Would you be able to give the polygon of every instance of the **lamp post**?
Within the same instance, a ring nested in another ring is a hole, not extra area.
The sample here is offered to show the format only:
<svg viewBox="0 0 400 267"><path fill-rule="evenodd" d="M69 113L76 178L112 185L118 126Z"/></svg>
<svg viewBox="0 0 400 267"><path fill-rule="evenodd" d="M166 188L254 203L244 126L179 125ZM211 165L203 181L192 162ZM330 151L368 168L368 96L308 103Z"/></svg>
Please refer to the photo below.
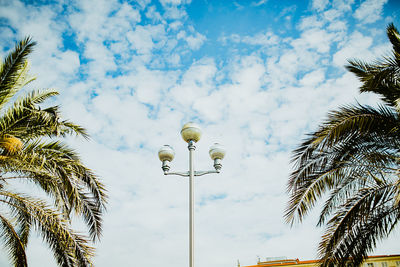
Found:
<svg viewBox="0 0 400 267"><path fill-rule="evenodd" d="M214 170L204 171L194 171L194 159L195 143L199 141L201 136L201 130L197 124L190 122L182 126L181 135L184 141L188 143L189 157L189 172L170 172L170 162L174 159L175 153L172 147L168 145L161 147L158 153L159 158L162 162L162 168L164 172L164 175L178 175L180 176L189 177L189 267L194 267L194 177L212 173L219 173L222 167L221 161L224 157L226 152L223 146L217 143L211 146L209 152L211 158L214 162Z"/></svg>

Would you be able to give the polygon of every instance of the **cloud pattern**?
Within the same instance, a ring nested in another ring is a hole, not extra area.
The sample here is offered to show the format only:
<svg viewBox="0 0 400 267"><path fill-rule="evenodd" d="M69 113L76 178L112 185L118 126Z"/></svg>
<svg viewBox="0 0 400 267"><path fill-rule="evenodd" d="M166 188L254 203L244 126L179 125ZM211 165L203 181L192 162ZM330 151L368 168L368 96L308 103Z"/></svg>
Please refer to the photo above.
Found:
<svg viewBox="0 0 400 267"><path fill-rule="evenodd" d="M290 152L307 133L315 129L328 111L342 104L360 102L374 105L378 100L372 95L358 95L358 80L342 68L347 59L355 57L368 61L381 56L390 50L384 30L387 23L396 21L398 12L390 10L391 1L315 0L306 5L288 6L261 31L230 31L227 25L208 25L209 29L199 29L192 5L207 5L207 1L173 0L106 1L73 1L23 2L17 1L0 1L0 54L4 56L16 41L29 34L39 43L31 58L32 72L39 77L32 86L58 88L61 94L58 100L66 117L86 127L92 136L90 143L74 139L68 140L81 152L85 162L102 177L109 190L110 204L105 218L104 235L97 247L96 266L175 266L188 264L188 204L187 181L179 177L163 177L157 155L158 148L167 142L176 149L176 158L172 165L174 170L185 170L187 166L187 150L179 135L180 128L186 121L196 121L203 129L203 139L197 144L196 163L199 170L213 167L206 149L216 141L224 144L228 151L221 174L199 177L196 181L196 264L211 266L234 266L238 258L243 265L255 264L257 257L278 256L307 259L314 259L321 229L316 228L315 212L303 224L291 228L284 224L282 216L286 201L286 183L290 168ZM28 249L30 266L54 266L50 253L41 243L40 239L34 239ZM241 13L249 9L268 9L273 1L235 1L231 7ZM392 238L379 245L376 254L399 253L400 246ZM213 27L227 27L216 36L210 33ZM1 255L0 264L6 266L6 255ZM50 258L43 263L43 253Z"/></svg>

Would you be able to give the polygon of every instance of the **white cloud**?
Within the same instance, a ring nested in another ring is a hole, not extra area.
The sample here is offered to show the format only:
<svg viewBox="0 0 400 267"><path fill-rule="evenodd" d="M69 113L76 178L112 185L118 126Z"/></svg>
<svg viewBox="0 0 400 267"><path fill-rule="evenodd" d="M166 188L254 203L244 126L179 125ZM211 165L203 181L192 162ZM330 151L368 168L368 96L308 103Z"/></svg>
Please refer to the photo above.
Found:
<svg viewBox="0 0 400 267"><path fill-rule="evenodd" d="M265 4L266 2L267 4L267 0L260 0L256 2L252 2L251 5L254 6L260 6Z"/></svg>
<svg viewBox="0 0 400 267"><path fill-rule="evenodd" d="M310 28L320 28L326 23L316 16L309 16L302 18L300 23L299 25L299 29L304 30Z"/></svg>
<svg viewBox="0 0 400 267"><path fill-rule="evenodd" d="M319 53L325 53L329 52L331 43L332 38L333 39L334 35L324 30L315 29L311 29L303 32L300 38L292 41L292 46L296 48L297 49L309 49L317 51Z"/></svg>
<svg viewBox="0 0 400 267"><path fill-rule="evenodd" d="M113 34L113 32L107 32L107 25L116 27L115 25L109 24L107 22L108 17L111 12L118 9L121 6L115 2L117 1L106 1L102 0L93 5L87 1L81 1L77 2L77 8L80 12L73 12L69 15L68 19L71 26L77 35L79 41L84 42L90 41L94 41L99 42L104 38L106 34Z"/></svg>
<svg viewBox="0 0 400 267"><path fill-rule="evenodd" d="M191 0L160 0L160 1L163 6L168 5L175 5L190 4L191 2Z"/></svg>
<svg viewBox="0 0 400 267"><path fill-rule="evenodd" d="M312 3L312 8L317 10L320 11L324 10L327 6L329 4L329 0L313 0Z"/></svg>
<svg viewBox="0 0 400 267"><path fill-rule="evenodd" d="M175 101L181 105L185 109L191 106L197 98L207 96L210 91L214 89L213 78L216 72L216 68L215 63L211 60L206 59L199 62L194 63L184 74L179 82L170 90L169 95Z"/></svg>
<svg viewBox="0 0 400 267"><path fill-rule="evenodd" d="M175 5L169 6L171 5L166 5L168 6L164 6L165 12L164 14L165 18L172 19L182 19L186 17L187 15L186 11L182 8L179 7ZM178 1L180 0L176 0Z"/></svg>
<svg viewBox="0 0 400 267"><path fill-rule="evenodd" d="M135 9L127 3L123 3L116 13L113 17L114 22L118 21L118 23L117 23L119 27L124 28L129 27L129 25L134 25L139 22L141 21L141 16L139 11Z"/></svg>
<svg viewBox="0 0 400 267"><path fill-rule="evenodd" d="M263 33L259 33L254 36L245 36L242 41L244 43L250 44L253 45L258 45L265 46L276 45L278 42L278 37L272 33L270 32L268 32L264 34Z"/></svg>
<svg viewBox="0 0 400 267"><path fill-rule="evenodd" d="M169 24L169 28L173 30L177 30L183 26L182 22L180 21L175 21Z"/></svg>
<svg viewBox="0 0 400 267"><path fill-rule="evenodd" d="M238 258L243 266L254 264L257 256L284 256L314 259L320 232L314 228L317 211L303 224L291 229L283 222L282 216L287 197L284 192L290 167L290 152L301 140L305 133L315 130L329 110L358 99L362 103L376 103L376 96L358 94L359 81L342 67L348 58L356 57L368 61L378 57L390 49L387 41L379 39L380 25L370 24L367 32L362 25L351 25L354 1L312 1L313 11L295 9L302 17L291 16L297 26L289 31L277 31L280 25L272 24L259 31L252 28L251 32L229 31L216 41L206 26L199 34L195 19L187 8L191 1L165 0L159 6L145 0L137 2L101 1L95 6L89 1L76 1L63 12L63 5L33 6L14 1L11 5L0 4L0 17L14 29L1 36L2 44L31 32L39 43L32 57L32 72L39 77L34 86L59 88L61 93L59 98L65 117L85 126L93 137L91 143L71 138L70 143L80 151L85 162L103 178L110 195L109 209L105 217L103 238L97 246L96 266L125 266L134 259L136 265L159 266L161 258L165 267L187 264L187 180L181 177L163 176L157 154L158 147L169 142L177 152L171 168L178 171L187 169L187 149L179 134L181 125L190 119L199 122L204 133L196 149L196 169L206 170L213 168L207 150L215 141L224 144L228 151L221 174L196 178L196 264L211 266L234 266ZM37 239L33 239L29 252L30 266L54 266L53 261L43 262ZM368 12L366 0L356 12L365 21ZM68 48L65 36L73 36L74 47ZM239 3L239 12L252 8ZM395 249L391 240L385 251ZM208 49L213 45L218 54ZM257 5L267 1L252 1Z"/></svg>
<svg viewBox="0 0 400 267"><path fill-rule="evenodd" d="M346 12L350 12L352 9L352 5L353 5L355 1L353 0L334 0L332 3L332 7L335 8L344 13Z"/></svg>
<svg viewBox="0 0 400 267"><path fill-rule="evenodd" d="M329 10L328 10L323 13L323 17L327 20L331 22L333 21L338 22L335 20L339 18L343 15L339 10L335 9L331 9Z"/></svg>
<svg viewBox="0 0 400 267"><path fill-rule="evenodd" d="M153 21L158 22L162 21L162 17L160 13L157 10L156 12L156 8L155 6L151 6L147 8L146 16L147 18L151 18Z"/></svg>
<svg viewBox="0 0 400 267"><path fill-rule="evenodd" d="M351 59L358 55L363 55L366 60L372 57L370 46L372 45L372 38L368 36L365 36L359 32L355 32L342 44L342 46L333 56L333 63L339 66L344 66L347 62L348 59Z"/></svg>
<svg viewBox="0 0 400 267"><path fill-rule="evenodd" d="M126 85L134 89L138 99L141 102L148 103L156 106L161 100L162 95L166 93L168 89L172 87L175 83L177 79L177 75L173 73L167 73L155 70L151 71L141 66L134 74L129 75L125 77L121 77L121 79L126 79Z"/></svg>
<svg viewBox="0 0 400 267"><path fill-rule="evenodd" d="M317 69L319 70L316 70L306 74L300 81L300 84L304 86L313 87L317 86L317 85L325 80L325 71L321 69Z"/></svg>
<svg viewBox="0 0 400 267"><path fill-rule="evenodd" d="M184 39L187 43L191 50L198 50L202 45L205 42L206 38L205 36L199 33L194 33L194 35L189 35L184 31L180 31L177 36L179 40L180 39Z"/></svg>
<svg viewBox="0 0 400 267"><path fill-rule="evenodd" d="M159 44L163 44L162 40L165 40L165 33L164 26L159 24L160 25L153 26L147 25L149 26L137 26L134 31L130 31L126 33L126 36L131 45L131 48L138 51L138 53L143 54L150 54L153 49L157 47L157 41Z"/></svg>
<svg viewBox="0 0 400 267"><path fill-rule="evenodd" d="M254 35L250 36L248 35L244 36L240 36L237 34L232 34L229 36L224 36L220 37L219 41L220 41L225 45L229 45L229 42L240 43L246 44L253 45L268 47L275 45L277 45L279 41L279 37L273 33L271 32L266 32L264 33L258 33Z"/></svg>
<svg viewBox="0 0 400 267"><path fill-rule="evenodd" d="M347 33L345 32L347 29L348 28L346 23L343 21L332 21L332 23L328 26L328 30L336 32L342 32L344 36Z"/></svg>
<svg viewBox="0 0 400 267"><path fill-rule="evenodd" d="M361 4L356 10L354 14L354 17L360 21L362 23L366 24L373 23L382 18L382 13L384 4L385 4L389 1L387 0L367 0L361 3Z"/></svg>
<svg viewBox="0 0 400 267"><path fill-rule="evenodd" d="M140 6L143 10L147 5L151 3L151 0L136 0L136 1Z"/></svg>

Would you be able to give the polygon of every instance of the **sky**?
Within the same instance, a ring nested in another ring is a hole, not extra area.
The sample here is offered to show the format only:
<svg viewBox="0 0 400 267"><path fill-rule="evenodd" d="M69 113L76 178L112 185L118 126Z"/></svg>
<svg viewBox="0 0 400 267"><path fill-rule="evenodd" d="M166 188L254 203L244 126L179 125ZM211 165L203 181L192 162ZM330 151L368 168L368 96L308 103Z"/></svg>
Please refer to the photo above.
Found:
<svg viewBox="0 0 400 267"><path fill-rule="evenodd" d="M380 102L373 94L358 94L359 81L343 67L348 59L357 58L368 62L389 54L391 47L385 33L386 26L392 22L400 28L400 3L394 0L325 0L303 1L253 0L249 1L207 0L149 0L127 1L118 0L34 1L0 0L0 56L4 57L17 41L29 35L38 43L30 57L31 71L38 78L27 88L56 88L61 94L47 104L60 104L63 116L85 127L91 135L90 142L77 138L69 138L68 143L79 151L83 161L100 176L108 189L109 201L107 212L104 216L104 231L100 242L96 243L95 265L99 267L114 266L184 266L188 264L188 179L177 176L163 176L157 153L162 144L170 144L177 152L170 171L188 171L188 147L180 135L181 126L190 121L199 124L204 134L196 145L195 170L212 170L212 162L208 154L209 147L216 142L223 144L227 151L221 173L197 177L195 183L195 266L227 267L251 265L268 257L298 258L304 260L316 258L319 239L323 229L316 227L318 208L303 223L291 227L284 222L283 215L288 198L286 186L291 167L291 151L325 119L327 112L342 105L356 103L375 105ZM28 260L31 267L45 267L56 266L51 253L37 236L28 246ZM379 243L373 255L400 254L399 230L388 239ZM6 255L0 251L0 266L9 266Z"/></svg>

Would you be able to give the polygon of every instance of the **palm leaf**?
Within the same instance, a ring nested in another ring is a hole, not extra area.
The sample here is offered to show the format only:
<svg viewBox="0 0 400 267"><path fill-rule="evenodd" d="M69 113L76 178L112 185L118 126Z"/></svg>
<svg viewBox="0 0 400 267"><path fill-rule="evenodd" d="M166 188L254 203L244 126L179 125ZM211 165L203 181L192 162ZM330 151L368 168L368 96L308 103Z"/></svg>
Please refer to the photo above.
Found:
<svg viewBox="0 0 400 267"><path fill-rule="evenodd" d="M14 50L5 58L3 63L0 67L0 108L3 108L5 104L7 104L8 100L14 96L19 90L25 84L31 80L26 77L27 66L26 57L33 51L33 47L36 43L32 41L30 37L27 37L16 45Z"/></svg>
<svg viewBox="0 0 400 267"><path fill-rule="evenodd" d="M329 113L325 122L301 144L293 152L292 160L294 169L289 178L288 185L289 200L285 212L286 221L292 224L296 221L301 221L324 195L329 194L320 213L318 226L326 225L326 230L319 245L320 265L325 266L345 266L350 262L357 267L375 247L377 241L387 237L395 229L400 217L400 156L400 36L394 25L390 24L387 29L387 35L393 47L393 54L371 63L367 63L360 60L350 60L347 69L355 74L361 82L360 92L372 92L378 94L385 103L375 108L358 104L345 106Z"/></svg>
<svg viewBox="0 0 400 267"><path fill-rule="evenodd" d="M71 134L81 135L86 138L89 138L84 128L67 121L59 121L60 115L57 106L50 107L42 110L36 106L38 104L49 98L58 94L56 91L50 90L45 91L32 91L31 93L19 98L12 107L10 107L0 119L0 135L8 134L27 140L44 136L54 137L70 135Z"/></svg>
<svg viewBox="0 0 400 267"><path fill-rule="evenodd" d="M10 172L19 174L19 178L25 177L39 185L44 191L54 198L56 206L62 209L66 215L73 210L80 214L87 223L91 237L94 239L99 237L101 233L101 216L105 208L106 198L105 190L103 185L91 171L82 165L79 158L74 151L68 148L63 144L59 142L43 142L37 141L26 144L23 151L15 155L9 157L3 161L3 169L7 169Z"/></svg>
<svg viewBox="0 0 400 267"><path fill-rule="evenodd" d="M369 64L357 59L349 60L349 64L346 67L349 71L354 73L359 78L362 83L360 88L360 92L373 92L381 95L382 100L391 106L400 110L400 106L398 102L400 98L400 86L399 82L400 72L400 35L392 23L387 28L387 35L393 47L393 57L385 57L381 60L377 60L371 64Z"/></svg>
<svg viewBox="0 0 400 267"><path fill-rule="evenodd" d="M13 213L19 213L23 212L29 216L35 229L41 234L43 239L49 246L52 250L55 258L60 266L76 266L78 262L80 266L92 266L91 259L93 256L93 248L88 245L88 241L82 236L76 234L69 228L65 219L63 219L62 215L54 211L46 205L43 201L23 196L24 195L4 191L0 191L0 196L4 197L0 201L7 204L12 208Z"/></svg>
<svg viewBox="0 0 400 267"><path fill-rule="evenodd" d="M52 106L42 109L41 105L48 99L59 94L54 90L34 90L26 94L18 95L22 87L34 79L28 75L29 65L26 59L35 44L29 37L16 45L14 51L10 52L0 67L0 204L7 212L0 213L0 226L4 243L10 254L10 258L15 266L26 266L26 259L24 248L28 242L31 230L36 230L51 249L59 266L92 266L93 249L85 236L76 234L70 227L70 214L76 215L85 221L88 227L90 237L94 241L100 237L102 229L102 217L107 199L106 190L96 175L82 163L77 153L58 139L72 135L82 136L88 140L88 134L84 128L69 121L62 119L58 106ZM10 191L8 186L13 184L13 180L22 180L33 183L45 192L54 203L48 205L45 201Z"/></svg>
<svg viewBox="0 0 400 267"><path fill-rule="evenodd" d="M10 221L2 215L0 213L0 219L1 237L5 240L5 244L8 249L8 253L14 266L19 267L24 267L28 266L27 261L24 244L15 230L14 227Z"/></svg>
<svg viewBox="0 0 400 267"><path fill-rule="evenodd" d="M347 202L339 208L337 212L328 223L328 226L320 244L319 253L324 266L328 266L332 263L341 266L346 266L347 261L351 258L352 262L357 266L366 258L368 252L372 251L376 244L376 240L387 237L396 224L399 213L399 209L389 204L393 194L393 189L392 185L384 185L382 186L361 190L353 197L349 198Z"/></svg>

